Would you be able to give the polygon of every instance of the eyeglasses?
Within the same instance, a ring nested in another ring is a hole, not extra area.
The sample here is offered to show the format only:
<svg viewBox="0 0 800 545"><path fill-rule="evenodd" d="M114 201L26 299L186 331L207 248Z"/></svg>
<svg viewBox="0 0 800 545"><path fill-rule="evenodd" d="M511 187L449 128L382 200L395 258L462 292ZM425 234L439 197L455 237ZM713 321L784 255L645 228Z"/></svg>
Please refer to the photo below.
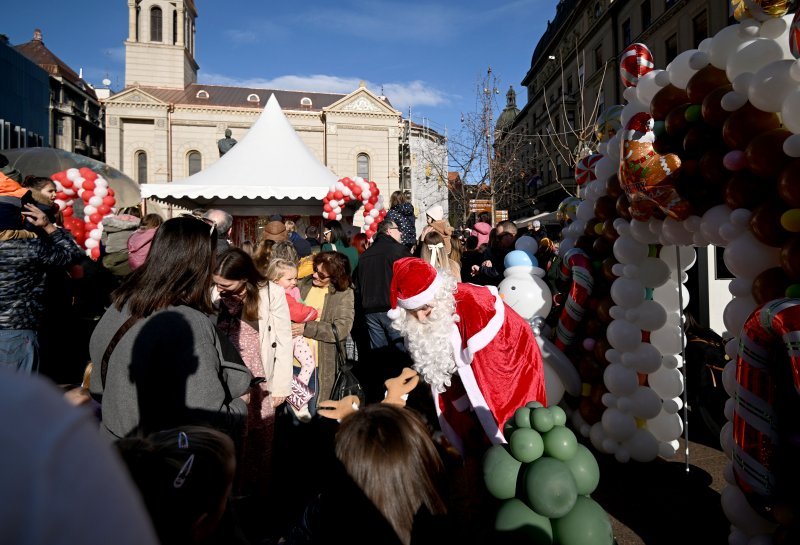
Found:
<svg viewBox="0 0 800 545"><path fill-rule="evenodd" d="M316 275L319 280L325 280L331 277L331 275L327 275L320 272L319 270L315 269L313 273L315 275Z"/></svg>
<svg viewBox="0 0 800 545"><path fill-rule="evenodd" d="M323 232L323 236L326 236L330 234L331 232L331 230L324 230Z"/></svg>
<svg viewBox="0 0 800 545"><path fill-rule="evenodd" d="M192 468L195 455L191 454L182 466L173 482L173 487L178 489L182 487ZM187 434L181 430L178 434L178 449L189 449L189 442Z"/></svg>

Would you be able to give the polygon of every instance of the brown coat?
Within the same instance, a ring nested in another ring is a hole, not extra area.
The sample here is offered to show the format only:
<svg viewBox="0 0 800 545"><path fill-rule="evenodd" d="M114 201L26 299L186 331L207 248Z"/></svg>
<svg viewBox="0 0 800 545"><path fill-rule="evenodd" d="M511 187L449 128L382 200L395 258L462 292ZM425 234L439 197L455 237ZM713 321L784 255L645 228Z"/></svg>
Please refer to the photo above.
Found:
<svg viewBox="0 0 800 545"><path fill-rule="evenodd" d="M305 323L304 336L318 341L318 370L319 384L317 390L319 394L317 401L321 402L329 399L334 380L336 368L336 352L331 324L336 324L341 349L344 354L345 346L345 340L350 333L354 319L354 291L351 287L344 291L338 292L330 285L319 320ZM306 298L312 286L312 277L305 277L298 284L302 299Z"/></svg>

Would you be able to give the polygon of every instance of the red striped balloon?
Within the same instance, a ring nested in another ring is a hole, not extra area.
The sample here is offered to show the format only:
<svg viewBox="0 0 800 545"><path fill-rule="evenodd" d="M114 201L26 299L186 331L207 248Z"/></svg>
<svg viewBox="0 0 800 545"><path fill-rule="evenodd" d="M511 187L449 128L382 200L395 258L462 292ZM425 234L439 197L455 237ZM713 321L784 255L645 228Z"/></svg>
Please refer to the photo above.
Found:
<svg viewBox="0 0 800 545"><path fill-rule="evenodd" d="M596 179L596 176L594 172L594 168L597 162L602 158L602 154L591 154L581 159L577 164L575 170L575 180L577 185L583 185Z"/></svg>
<svg viewBox="0 0 800 545"><path fill-rule="evenodd" d="M628 46L623 52L621 56L620 69L620 73L623 84L627 87L634 87L638 84L639 78L653 70L655 66L652 54L647 46L641 43L635 43Z"/></svg>
<svg viewBox="0 0 800 545"><path fill-rule="evenodd" d="M558 277L561 282L571 280L572 284L557 325L554 343L562 352L574 342L578 325L582 321L593 287L592 265L590 259L584 251L574 247L565 253L558 272Z"/></svg>
<svg viewBox="0 0 800 545"><path fill-rule="evenodd" d="M789 39L790 51L795 58L800 59L800 9L798 9L793 18L789 32Z"/></svg>

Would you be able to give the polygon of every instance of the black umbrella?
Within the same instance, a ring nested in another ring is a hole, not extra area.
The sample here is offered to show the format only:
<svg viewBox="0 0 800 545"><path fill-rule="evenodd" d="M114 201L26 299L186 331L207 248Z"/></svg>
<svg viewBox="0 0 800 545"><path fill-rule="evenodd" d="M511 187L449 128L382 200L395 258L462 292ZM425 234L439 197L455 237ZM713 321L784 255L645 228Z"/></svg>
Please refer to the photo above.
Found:
<svg viewBox="0 0 800 545"><path fill-rule="evenodd" d="M70 168L78 168L87 167L104 178L115 193L116 204L119 208L138 205L141 199L139 185L125 174L103 162L85 156L54 148L36 147L0 151L8 159L9 167L20 172L23 178L28 175L47 177Z"/></svg>

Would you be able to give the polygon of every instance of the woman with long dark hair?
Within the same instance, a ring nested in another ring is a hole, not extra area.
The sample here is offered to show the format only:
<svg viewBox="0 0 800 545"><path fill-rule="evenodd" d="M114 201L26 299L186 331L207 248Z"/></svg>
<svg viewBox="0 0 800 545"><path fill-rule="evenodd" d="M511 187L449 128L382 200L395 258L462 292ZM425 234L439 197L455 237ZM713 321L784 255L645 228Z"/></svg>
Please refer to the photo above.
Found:
<svg viewBox="0 0 800 545"><path fill-rule="evenodd" d="M214 288L212 294L217 310L217 327L236 347L248 368L259 383L250 388L247 420L237 487L239 495L253 495L263 498L267 496L272 454L275 420L275 408L282 404L291 392L292 366L292 344L289 311L284 290L274 283L268 281L257 269L251 257L239 248L230 248L220 255L213 274Z"/></svg>
<svg viewBox="0 0 800 545"><path fill-rule="evenodd" d="M350 266L350 272L354 271L358 263L359 254L356 248L350 245L349 240L342 224L339 221L331 220L324 223L323 234L323 243L321 249L322 252L328 252L333 251L341 253L348 259Z"/></svg>
<svg viewBox="0 0 800 545"><path fill-rule="evenodd" d="M113 295L113 302L98 324L90 339L90 353L93 363L90 391L102 404L102 429L112 439L138 434L145 434L180 425L201 424L217 427L234 434L242 423L247 408L240 397L247 392L252 376L244 365L228 360L223 354L223 345L208 314L213 311L211 299L212 274L216 243L212 225L190 215L167 220L157 231L150 250L150 256Z"/></svg>

